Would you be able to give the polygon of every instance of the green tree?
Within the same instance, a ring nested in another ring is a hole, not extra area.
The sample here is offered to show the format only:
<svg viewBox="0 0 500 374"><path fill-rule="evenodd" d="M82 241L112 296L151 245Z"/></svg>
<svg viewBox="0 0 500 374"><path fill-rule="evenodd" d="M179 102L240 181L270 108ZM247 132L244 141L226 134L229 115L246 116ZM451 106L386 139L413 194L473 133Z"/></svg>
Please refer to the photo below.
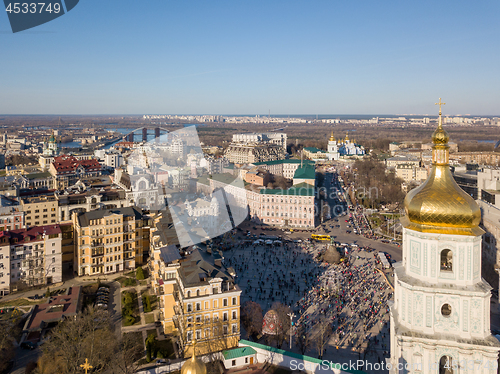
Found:
<svg viewBox="0 0 500 374"><path fill-rule="evenodd" d="M136 271L136 276L137 280L143 280L145 279L144 272L142 268L143 267L138 267Z"/></svg>

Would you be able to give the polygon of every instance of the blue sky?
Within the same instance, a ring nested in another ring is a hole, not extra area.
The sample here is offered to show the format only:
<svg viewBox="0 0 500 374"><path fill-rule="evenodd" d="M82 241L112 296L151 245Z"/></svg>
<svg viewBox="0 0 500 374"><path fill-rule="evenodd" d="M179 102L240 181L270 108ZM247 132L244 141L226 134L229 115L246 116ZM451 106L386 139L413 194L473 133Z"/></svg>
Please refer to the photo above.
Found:
<svg viewBox="0 0 500 374"><path fill-rule="evenodd" d="M6 12L0 11L0 114L268 114L329 114L437 114L434 104L440 96L447 104L442 111L446 114L500 115L500 1L484 1L362 1L232 0L228 1L106 0L82 0L73 10L56 20L23 32L12 34Z"/></svg>

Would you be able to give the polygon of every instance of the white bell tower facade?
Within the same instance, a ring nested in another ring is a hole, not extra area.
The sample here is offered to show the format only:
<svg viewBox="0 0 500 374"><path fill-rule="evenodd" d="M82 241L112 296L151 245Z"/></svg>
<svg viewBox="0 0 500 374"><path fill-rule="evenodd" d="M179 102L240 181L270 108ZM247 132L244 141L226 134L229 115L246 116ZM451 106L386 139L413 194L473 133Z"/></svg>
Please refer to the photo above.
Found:
<svg viewBox="0 0 500 374"><path fill-rule="evenodd" d="M484 232L479 226L481 214L476 202L456 184L449 169L448 136L442 127L441 108L438 127L433 136L433 163L432 170L426 182L409 193L405 199L406 216L401 218L403 229L403 252L402 261L394 265L394 300L390 305L390 363L391 373L450 374L474 373L489 374L497 373L500 343L490 332L490 308L491 286L481 278L481 237Z"/></svg>

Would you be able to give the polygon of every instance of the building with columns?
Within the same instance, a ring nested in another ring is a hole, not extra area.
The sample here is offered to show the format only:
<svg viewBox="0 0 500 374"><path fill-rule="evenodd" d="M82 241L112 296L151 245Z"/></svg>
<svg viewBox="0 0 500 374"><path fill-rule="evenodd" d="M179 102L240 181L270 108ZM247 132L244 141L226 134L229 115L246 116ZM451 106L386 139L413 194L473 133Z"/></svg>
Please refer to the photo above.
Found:
<svg viewBox="0 0 500 374"><path fill-rule="evenodd" d="M403 248L402 261L394 265L394 300L390 305L390 325L391 373L453 374L462 373L497 373L498 353L500 349L500 343L490 332L490 307L491 287L481 276L481 242L484 231L480 228L481 212L475 201L456 184L449 168L449 136L442 127L441 109L438 128L433 132L432 171L424 184L408 193L404 202L406 216L401 218L403 229Z"/></svg>

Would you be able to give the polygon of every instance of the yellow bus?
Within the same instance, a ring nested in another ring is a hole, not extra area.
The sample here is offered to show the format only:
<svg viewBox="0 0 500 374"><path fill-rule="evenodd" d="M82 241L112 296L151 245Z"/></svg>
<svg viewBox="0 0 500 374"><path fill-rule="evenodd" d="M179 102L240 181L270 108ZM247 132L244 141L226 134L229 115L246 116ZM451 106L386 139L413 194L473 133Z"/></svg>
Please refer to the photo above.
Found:
<svg viewBox="0 0 500 374"><path fill-rule="evenodd" d="M312 234L311 237L312 240L326 241L330 241L331 240L331 236L329 235L320 235Z"/></svg>

